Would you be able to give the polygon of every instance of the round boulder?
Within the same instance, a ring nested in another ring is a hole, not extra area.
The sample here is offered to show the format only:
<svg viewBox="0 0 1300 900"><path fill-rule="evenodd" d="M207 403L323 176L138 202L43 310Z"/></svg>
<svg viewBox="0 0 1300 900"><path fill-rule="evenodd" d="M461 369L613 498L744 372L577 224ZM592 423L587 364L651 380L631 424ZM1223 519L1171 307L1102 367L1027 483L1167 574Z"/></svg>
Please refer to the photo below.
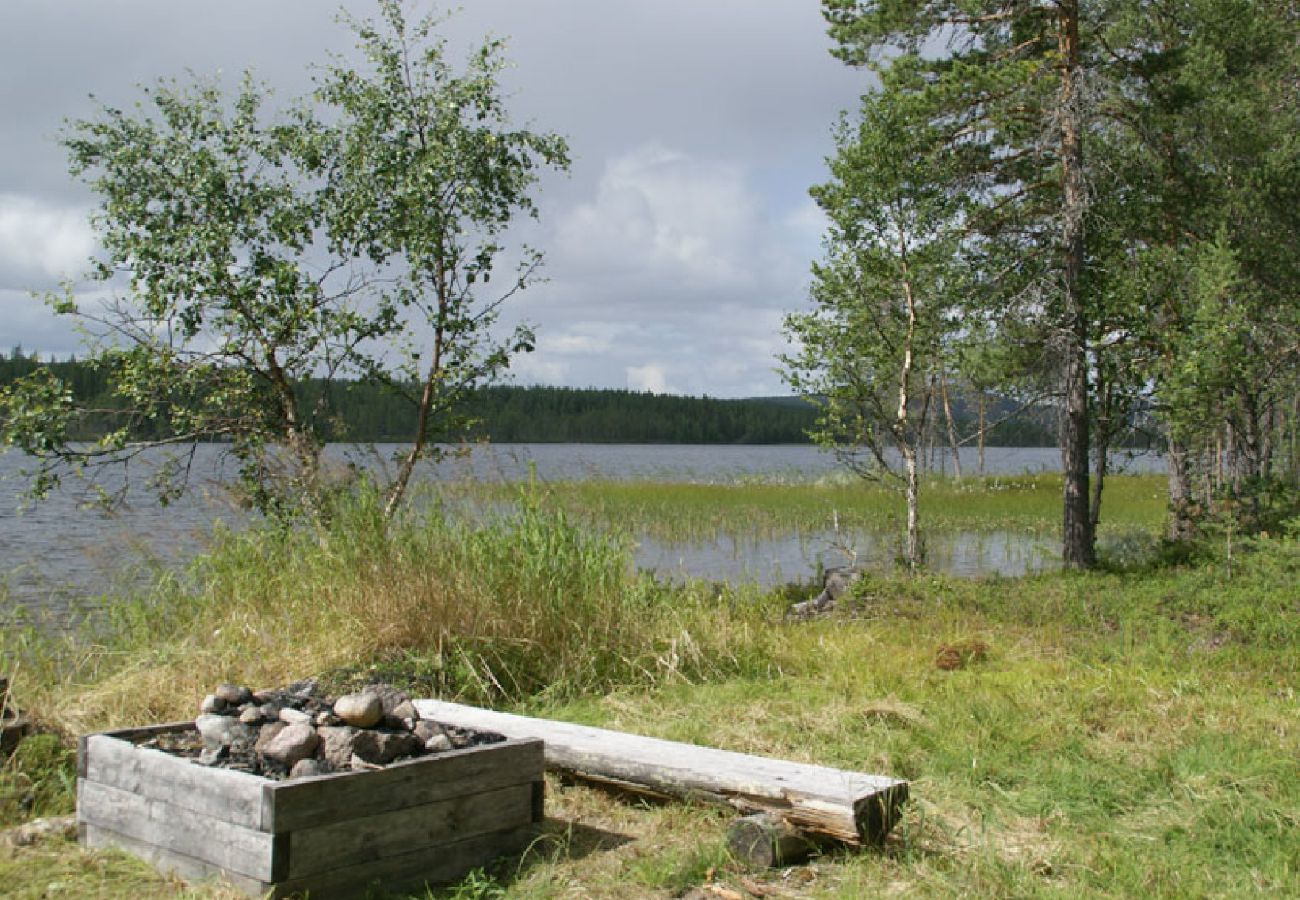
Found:
<svg viewBox="0 0 1300 900"><path fill-rule="evenodd" d="M313 756L319 743L319 737L310 725L288 725L275 736L262 752L266 758L284 765L287 769L291 769L300 761Z"/></svg>
<svg viewBox="0 0 1300 900"><path fill-rule="evenodd" d="M354 693L339 698L334 702L333 714L348 725L360 728L366 728L374 726L382 719L384 712L381 699L370 693Z"/></svg>

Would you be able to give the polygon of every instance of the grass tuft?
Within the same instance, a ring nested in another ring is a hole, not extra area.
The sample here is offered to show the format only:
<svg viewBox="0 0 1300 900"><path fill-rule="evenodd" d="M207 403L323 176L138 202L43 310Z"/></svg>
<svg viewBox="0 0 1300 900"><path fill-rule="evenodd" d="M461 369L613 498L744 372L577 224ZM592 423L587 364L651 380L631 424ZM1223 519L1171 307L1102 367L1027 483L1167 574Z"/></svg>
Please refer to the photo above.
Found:
<svg viewBox="0 0 1300 900"><path fill-rule="evenodd" d="M1172 559L1153 541L1128 548L1129 562L1099 571L982 579L874 574L850 616L796 624L780 616L789 595L698 583L666 587L632 571L624 531L595 527L560 494L523 489L500 515L469 524L432 509L384 527L372 496L343 498L327 528L228 533L186 573L162 579L151 595L119 604L97 630L61 636L9 629L0 637L20 703L43 725L74 731L191 716L200 695L224 679L267 686L322 673L341 686L379 677L407 684L420 694L464 699L577 722L910 779L913 793L902 822L881 849L858 853L833 852L783 873L745 873L722 855L725 813L683 805L629 806L587 788L549 782L546 831L534 847L432 896L514 898L723 896L770 889L778 896L1287 896L1299 877L1300 686L1300 539L1285 535L1203 546L1196 555ZM68 843L49 841L22 850L0 849L0 881L13 896L173 897L180 887L115 854L84 854ZM68 809L69 758L64 743L47 735L24 743L0 775L17 817ZM201 886L193 897L224 897L221 887Z"/></svg>

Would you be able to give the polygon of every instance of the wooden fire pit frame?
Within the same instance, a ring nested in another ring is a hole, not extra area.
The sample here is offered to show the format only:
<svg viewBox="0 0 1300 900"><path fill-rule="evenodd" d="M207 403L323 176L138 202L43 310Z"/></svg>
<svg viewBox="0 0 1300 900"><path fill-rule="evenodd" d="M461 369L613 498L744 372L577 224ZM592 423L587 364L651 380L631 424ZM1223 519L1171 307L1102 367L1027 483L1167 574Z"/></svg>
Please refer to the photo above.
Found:
<svg viewBox="0 0 1300 900"><path fill-rule="evenodd" d="M194 729L192 721L97 733L82 737L79 744L77 820L80 840L89 848L116 846L186 879L220 876L251 896L284 896L309 890L314 898L355 896L377 881L387 889L450 882L494 858L524 849L544 816L543 744L535 739L512 739L424 756L372 771L339 773L279 782L244 772L200 766L190 760L135 744L152 736Z"/></svg>

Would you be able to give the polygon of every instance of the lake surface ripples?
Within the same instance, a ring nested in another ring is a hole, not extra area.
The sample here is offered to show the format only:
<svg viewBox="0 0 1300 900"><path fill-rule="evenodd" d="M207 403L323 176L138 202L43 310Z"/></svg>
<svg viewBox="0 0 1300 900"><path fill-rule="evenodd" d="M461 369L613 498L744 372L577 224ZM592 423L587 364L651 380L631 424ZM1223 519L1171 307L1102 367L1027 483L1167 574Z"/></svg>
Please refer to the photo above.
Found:
<svg viewBox="0 0 1300 900"><path fill-rule="evenodd" d="M230 470L218 445L200 447L193 469L193 492L163 508L142 490L129 494L130 504L111 515L86 506L95 496L75 483L24 509L26 459L13 451L0 456L0 615L20 607L62 620L71 608L141 581L149 565L171 566L199 551L216 523L239 527L250 515L236 507L220 485ZM803 481L832 475L840 469L833 456L808 445L748 446L532 444L476 446L468 456L421 465L416 478L432 482L460 479L512 482L534 477L541 481L604 479L713 483L750 479ZM821 566L841 565L854 559L865 565L888 565L896 552L889 536L824 532L758 538L731 534L682 543L638 538L635 563L664 577L698 577L721 581L754 580L765 585L807 578ZM960 575L1019 574L1053 565L1054 541L1011 533L956 534L930 543L929 566ZM1059 454L1051 448L988 448L985 469L990 474L1059 471ZM333 461L381 470L388 466L396 447L359 448L333 445L328 454ZM1159 457L1143 457L1127 463L1129 471L1161 470ZM961 458L966 471L975 471L974 450Z"/></svg>

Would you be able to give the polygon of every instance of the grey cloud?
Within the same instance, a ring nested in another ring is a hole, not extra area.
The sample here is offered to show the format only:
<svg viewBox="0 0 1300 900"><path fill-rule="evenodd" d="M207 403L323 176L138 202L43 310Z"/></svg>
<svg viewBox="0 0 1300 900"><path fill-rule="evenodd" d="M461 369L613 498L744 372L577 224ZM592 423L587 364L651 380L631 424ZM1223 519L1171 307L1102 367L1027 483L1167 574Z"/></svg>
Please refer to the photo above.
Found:
<svg viewBox="0 0 1300 900"><path fill-rule="evenodd" d="M507 38L513 67L505 76L516 120L568 135L576 160L571 176L547 177L541 186L542 221L516 231L549 254L548 284L521 295L509 318L535 322L540 334L575 335L586 329L618 326L620 336L605 347L545 340L520 370L543 380L560 372L567 383L625 386L628 366L661 366L673 388L723 394L778 389L770 359L755 358L778 341L779 310L801 304L817 223L807 210L806 186L822 178L831 125L839 110L853 107L868 78L830 59L817 4L811 0L659 0L653 3L613 3L606 0L471 0L445 27L455 57L487 32ZM91 198L67 174L62 152L53 141L64 118L93 114L88 94L121 106L137 99L136 84L191 70L232 79L248 67L286 98L309 89L308 64L324 62L329 51L351 55L351 35L334 21L337 6L327 0L228 0L218 3L165 0L5 0L4 28L0 30L0 109L7 138L0 143L0 192L52 209L86 206ZM614 168L655 147L680 155L682 170L735 208L710 209L703 199L622 219L626 233L600 232L620 203L608 183ZM0 342L70 346L72 340L31 314L13 315L16 295L3 295ZM23 261L0 257L0 283L9 286L44 273L29 257ZM350 0L345 6L359 16L373 15L372 3ZM709 259L721 261L709 277Z"/></svg>

